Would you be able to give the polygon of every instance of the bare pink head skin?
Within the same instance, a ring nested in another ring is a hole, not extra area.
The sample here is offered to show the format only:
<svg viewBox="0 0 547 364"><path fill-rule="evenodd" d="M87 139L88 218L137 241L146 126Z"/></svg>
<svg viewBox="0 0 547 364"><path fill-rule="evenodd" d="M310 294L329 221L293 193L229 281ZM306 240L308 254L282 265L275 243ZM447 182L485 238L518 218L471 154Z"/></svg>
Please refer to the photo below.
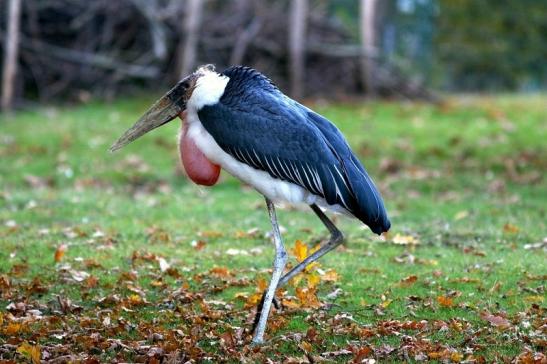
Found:
<svg viewBox="0 0 547 364"><path fill-rule="evenodd" d="M182 121L181 135L179 142L179 150L183 165L190 179L197 184L209 186L213 185L218 181L220 173L220 166L212 163L205 156L197 147L193 139L189 137L187 132L188 126L184 121L186 116L186 105L196 85L197 79L201 76L200 69L207 69L213 67L208 65L202 67L197 71L178 82L171 90L158 100L139 119L133 126L129 129L111 146L110 151L113 152L121 148L154 129L165 124L179 116Z"/></svg>

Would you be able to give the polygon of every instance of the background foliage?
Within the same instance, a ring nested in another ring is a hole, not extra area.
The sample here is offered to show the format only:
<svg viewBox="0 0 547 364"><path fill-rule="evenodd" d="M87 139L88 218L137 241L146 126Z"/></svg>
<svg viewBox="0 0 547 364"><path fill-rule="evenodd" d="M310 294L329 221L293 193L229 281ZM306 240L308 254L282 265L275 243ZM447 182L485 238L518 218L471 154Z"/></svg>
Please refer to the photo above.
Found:
<svg viewBox="0 0 547 364"><path fill-rule="evenodd" d="M30 100L64 99L86 101L92 95L107 99L130 89L162 89L180 78L180 49L185 37L186 1L156 0L152 1L128 0L115 1L25 0L22 5L20 68L17 90L20 97ZM389 67L375 72L385 79L397 74L437 89L450 91L497 90L540 90L547 86L547 2L540 0L477 1L469 0L387 0L378 2L374 23L378 33L379 67ZM290 56L288 48L290 1L272 1L239 0L229 1L209 0L204 2L203 15L200 19L195 64L214 63L221 69L235 62L251 65L266 73L284 89L288 88L290 73ZM306 37L305 96L330 96L363 93L364 87L359 75L359 1L309 0ZM3 52L7 6L0 6L0 38ZM385 86L387 95L396 95L400 84ZM240 58L235 55L238 45L245 44Z"/></svg>
<svg viewBox="0 0 547 364"><path fill-rule="evenodd" d="M539 0L513 0L505 1L487 0L483 1L463 0L454 1L448 0L440 0L438 20L438 30L435 35L435 46L436 56L440 64L438 71L445 73L440 79L445 88L452 90L533 90L546 87L547 81L547 9L547 2Z"/></svg>

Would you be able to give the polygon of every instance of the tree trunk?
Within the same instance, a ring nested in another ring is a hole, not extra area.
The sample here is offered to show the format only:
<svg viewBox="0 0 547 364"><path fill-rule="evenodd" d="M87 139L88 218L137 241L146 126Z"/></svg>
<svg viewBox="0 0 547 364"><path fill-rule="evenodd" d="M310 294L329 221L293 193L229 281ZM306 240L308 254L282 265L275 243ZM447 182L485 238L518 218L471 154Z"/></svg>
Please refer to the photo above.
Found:
<svg viewBox="0 0 547 364"><path fill-rule="evenodd" d="M184 42L179 45L178 56L179 62L177 71L179 79L185 77L192 71L195 66L196 60L199 31L202 15L203 6L206 0L187 0L187 2L185 18L182 24L182 31L184 33Z"/></svg>
<svg viewBox="0 0 547 364"><path fill-rule="evenodd" d="M377 0L360 0L360 22L361 44L363 50L363 54L377 54L376 41L377 6ZM376 59L369 57L361 57L361 78L364 89L366 93L372 96L376 95L377 89L376 76L377 72L376 67Z"/></svg>
<svg viewBox="0 0 547 364"><path fill-rule="evenodd" d="M7 28L5 43L5 53L3 69L1 106L4 111L10 110L13 104L14 86L16 77L18 53L20 19L21 7L21 0L10 0L7 16Z"/></svg>
<svg viewBox="0 0 547 364"><path fill-rule="evenodd" d="M305 54L306 44L305 46L306 27L308 4L308 0L292 0L291 2L289 32L289 45L290 67L290 90L292 97L297 99L302 97L304 93Z"/></svg>

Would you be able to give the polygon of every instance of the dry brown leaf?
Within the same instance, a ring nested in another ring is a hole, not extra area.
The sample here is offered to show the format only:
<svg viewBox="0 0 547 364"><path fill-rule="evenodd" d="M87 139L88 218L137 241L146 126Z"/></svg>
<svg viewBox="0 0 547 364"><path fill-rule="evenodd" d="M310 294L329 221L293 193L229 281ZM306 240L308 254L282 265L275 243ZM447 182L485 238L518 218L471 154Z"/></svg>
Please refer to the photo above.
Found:
<svg viewBox="0 0 547 364"><path fill-rule="evenodd" d="M210 272L211 274L219 278L223 278L231 276L233 274L225 267L215 267L210 270Z"/></svg>
<svg viewBox="0 0 547 364"><path fill-rule="evenodd" d="M299 346L304 352L308 353L312 352L312 345L308 342L303 340L300 344Z"/></svg>
<svg viewBox="0 0 547 364"><path fill-rule="evenodd" d="M399 285L403 287L408 287L413 285L418 279L419 278L415 275L411 275L404 278L399 282Z"/></svg>
<svg viewBox="0 0 547 364"><path fill-rule="evenodd" d="M414 237L410 235L402 235L398 233L391 240L393 244L400 245L416 245L420 244L419 240Z"/></svg>
<svg viewBox="0 0 547 364"><path fill-rule="evenodd" d="M329 269L321 275L321 279L326 282L337 282L339 279L340 278L338 273L333 269Z"/></svg>
<svg viewBox="0 0 547 364"><path fill-rule="evenodd" d="M456 351L455 351L451 353L450 358L452 362L456 362L457 363L461 362L463 358L463 354L460 353Z"/></svg>
<svg viewBox="0 0 547 364"><path fill-rule="evenodd" d="M524 364L543 364L547 363L547 356L544 354L540 352L533 353L529 351L526 350L517 356L516 360L514 361L515 363Z"/></svg>
<svg viewBox="0 0 547 364"><path fill-rule="evenodd" d="M11 322L3 329L4 334L9 335L13 335L17 334L22 331L23 327L23 326L21 323Z"/></svg>
<svg viewBox="0 0 547 364"><path fill-rule="evenodd" d="M33 364L40 364L41 360L41 353L40 346L38 345L33 345L29 344L26 340L21 345L17 347L17 352L21 354L23 356L28 359L30 359Z"/></svg>
<svg viewBox="0 0 547 364"><path fill-rule="evenodd" d="M55 252L54 257L55 262L59 263L62 259L68 247L66 244L60 244L57 248Z"/></svg>
<svg viewBox="0 0 547 364"><path fill-rule="evenodd" d="M321 307L321 304L316 295L316 289L304 288L300 287L296 288L296 295L300 302L302 306L312 308L317 308Z"/></svg>
<svg viewBox="0 0 547 364"><path fill-rule="evenodd" d="M441 305L440 306L449 308L454 306L454 303L452 298L447 296L438 296L437 298L437 302Z"/></svg>
<svg viewBox="0 0 547 364"><path fill-rule="evenodd" d="M191 245L195 250L200 251L206 246L206 242L203 240L199 240L195 241L195 240L191 242Z"/></svg>
<svg viewBox="0 0 547 364"><path fill-rule="evenodd" d="M353 359L353 363L362 363L368 357L373 353L373 351L370 347L366 346L356 350L355 355Z"/></svg>
<svg viewBox="0 0 547 364"><path fill-rule="evenodd" d="M521 230L518 227L510 223L505 223L503 227L503 232L505 233L512 234L517 233Z"/></svg>
<svg viewBox="0 0 547 364"><path fill-rule="evenodd" d="M483 320L487 321L493 326L500 329L504 330L510 327L511 327L511 323L505 318L501 316L497 315L494 315L487 312L483 312L479 315Z"/></svg>
<svg viewBox="0 0 547 364"><path fill-rule="evenodd" d="M220 335L221 343L222 346L229 348L234 348L236 344L236 342L231 331L226 331Z"/></svg>

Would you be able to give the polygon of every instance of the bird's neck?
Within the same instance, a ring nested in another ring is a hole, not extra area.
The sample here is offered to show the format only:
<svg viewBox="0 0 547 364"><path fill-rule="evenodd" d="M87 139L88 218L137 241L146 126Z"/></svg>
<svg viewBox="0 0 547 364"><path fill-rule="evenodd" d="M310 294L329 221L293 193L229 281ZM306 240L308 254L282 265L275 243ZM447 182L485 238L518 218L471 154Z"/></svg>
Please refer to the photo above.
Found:
<svg viewBox="0 0 547 364"><path fill-rule="evenodd" d="M197 79L195 87L189 100L188 101L187 108L192 109L197 112L206 105L212 105L218 103L224 92L230 78L226 76L213 71L206 71Z"/></svg>

